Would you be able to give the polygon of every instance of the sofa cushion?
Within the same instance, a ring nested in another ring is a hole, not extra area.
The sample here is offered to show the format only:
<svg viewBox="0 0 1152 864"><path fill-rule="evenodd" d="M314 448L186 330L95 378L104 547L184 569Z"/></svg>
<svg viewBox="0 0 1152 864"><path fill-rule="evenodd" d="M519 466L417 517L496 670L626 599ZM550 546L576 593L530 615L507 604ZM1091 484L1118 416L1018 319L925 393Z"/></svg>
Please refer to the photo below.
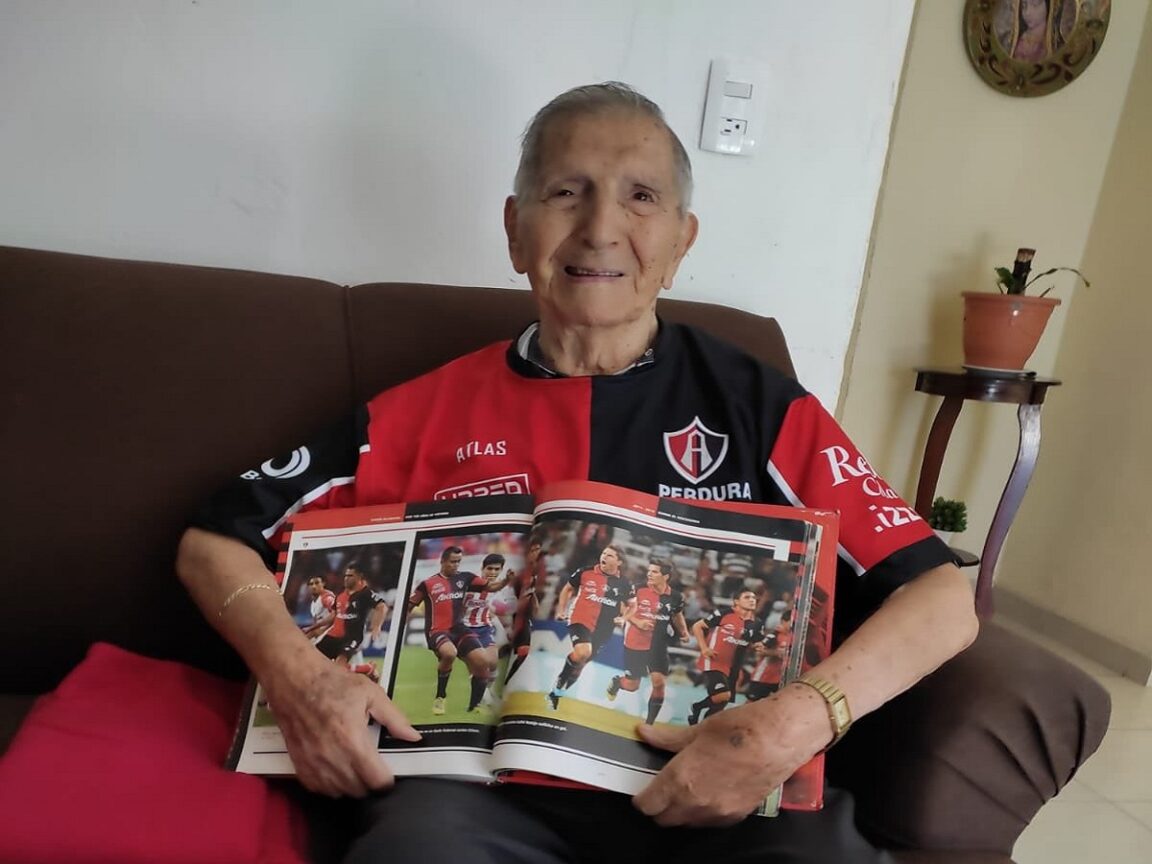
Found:
<svg viewBox="0 0 1152 864"><path fill-rule="evenodd" d="M231 772L222 767L238 715L242 686L181 664L145 658L99 643L57 689L37 702L0 763L0 812L4 813L4 829L0 834L0 861L54 864L64 861L91 864L204 864L297 864L304 861L305 835L302 819L282 792L259 778Z"/></svg>

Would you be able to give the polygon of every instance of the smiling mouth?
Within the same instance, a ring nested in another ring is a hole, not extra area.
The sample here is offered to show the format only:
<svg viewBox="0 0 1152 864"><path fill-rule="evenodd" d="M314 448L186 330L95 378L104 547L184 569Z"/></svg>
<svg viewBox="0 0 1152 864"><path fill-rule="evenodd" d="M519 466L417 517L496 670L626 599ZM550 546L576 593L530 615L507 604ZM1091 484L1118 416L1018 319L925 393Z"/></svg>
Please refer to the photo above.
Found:
<svg viewBox="0 0 1152 864"><path fill-rule="evenodd" d="M563 269L567 275L575 277L583 277L587 278L592 277L607 278L620 277L624 275L621 271L601 270L571 266L567 266Z"/></svg>

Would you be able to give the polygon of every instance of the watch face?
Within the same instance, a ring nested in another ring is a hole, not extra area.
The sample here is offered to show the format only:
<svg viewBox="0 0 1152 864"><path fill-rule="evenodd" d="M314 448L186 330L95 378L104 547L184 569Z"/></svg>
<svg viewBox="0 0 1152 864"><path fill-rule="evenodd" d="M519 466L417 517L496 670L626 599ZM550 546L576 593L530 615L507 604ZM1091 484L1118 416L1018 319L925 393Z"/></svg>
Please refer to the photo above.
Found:
<svg viewBox="0 0 1152 864"><path fill-rule="evenodd" d="M851 723L851 717L844 699L842 698L830 704L832 716L838 728L838 732L843 732Z"/></svg>

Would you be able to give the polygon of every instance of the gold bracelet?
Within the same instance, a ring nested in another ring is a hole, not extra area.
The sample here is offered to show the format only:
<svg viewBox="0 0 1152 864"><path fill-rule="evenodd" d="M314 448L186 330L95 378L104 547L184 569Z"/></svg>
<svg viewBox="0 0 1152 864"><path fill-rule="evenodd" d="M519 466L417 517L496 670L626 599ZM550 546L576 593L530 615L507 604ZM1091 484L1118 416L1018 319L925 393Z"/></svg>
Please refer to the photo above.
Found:
<svg viewBox="0 0 1152 864"><path fill-rule="evenodd" d="M250 591L258 589L264 589L273 591L279 594L279 588L272 584L260 582L261 583L250 583L242 586L234 590L223 602L218 612L218 617L222 618L225 611L238 597Z"/></svg>

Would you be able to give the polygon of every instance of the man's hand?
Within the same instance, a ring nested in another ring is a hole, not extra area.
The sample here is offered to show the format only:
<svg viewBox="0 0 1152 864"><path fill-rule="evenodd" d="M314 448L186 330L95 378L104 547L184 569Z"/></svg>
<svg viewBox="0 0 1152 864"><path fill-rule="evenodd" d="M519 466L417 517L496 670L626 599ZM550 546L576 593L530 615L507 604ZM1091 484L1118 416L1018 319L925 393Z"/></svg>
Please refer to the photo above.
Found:
<svg viewBox="0 0 1152 864"><path fill-rule="evenodd" d="M831 732L823 702L788 690L751 705L730 708L693 727L638 726L639 735L647 744L677 753L650 784L633 799L634 806L661 825L720 826L734 824L752 813L766 796L818 752L828 742Z"/></svg>
<svg viewBox="0 0 1152 864"><path fill-rule="evenodd" d="M334 797L345 795L360 797L371 791L390 788L394 781L393 775L379 755L373 737L368 730L368 719L374 719L396 737L408 741L420 740L420 735L386 696L383 689L362 675L355 674L315 652L307 662L269 680L266 686L269 702L283 735L300 782L310 790Z"/></svg>

